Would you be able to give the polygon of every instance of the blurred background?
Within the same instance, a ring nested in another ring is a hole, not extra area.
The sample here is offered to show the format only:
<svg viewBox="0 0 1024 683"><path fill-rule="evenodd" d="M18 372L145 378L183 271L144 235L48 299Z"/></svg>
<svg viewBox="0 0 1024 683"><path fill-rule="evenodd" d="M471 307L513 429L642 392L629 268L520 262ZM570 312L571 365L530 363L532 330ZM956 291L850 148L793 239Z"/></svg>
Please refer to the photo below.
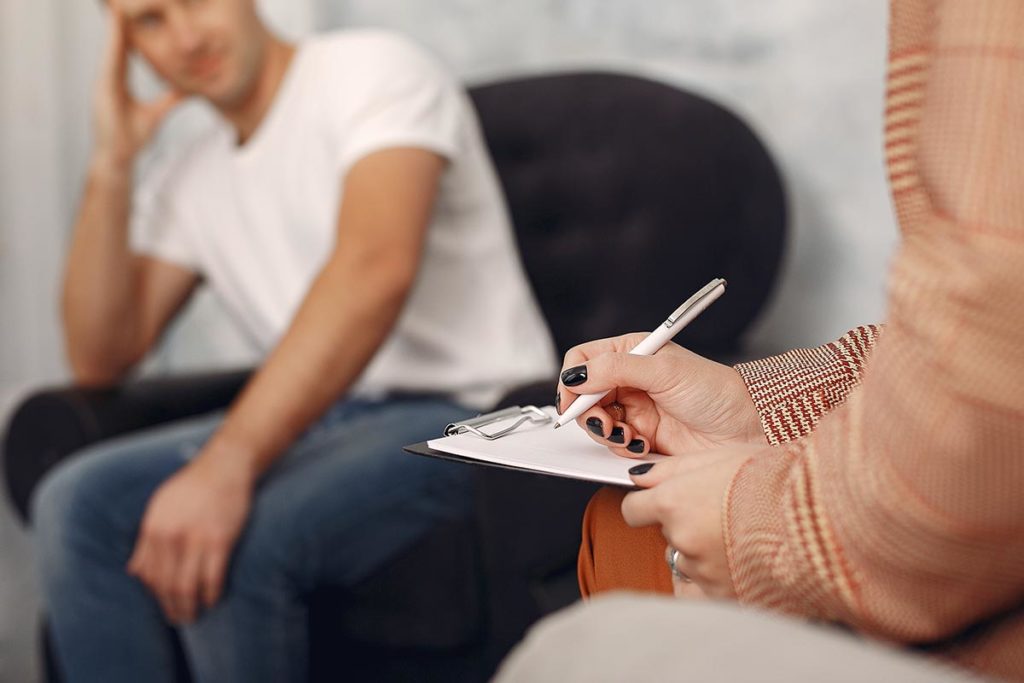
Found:
<svg viewBox="0 0 1024 683"><path fill-rule="evenodd" d="M470 85L518 75L582 69L604 69L637 74L696 91L729 107L749 123L773 153L787 186L791 213L790 236L782 277L771 303L750 335L748 349L760 354L826 342L855 325L883 318L885 271L897 236L885 185L881 139L887 7L885 0L444 0L262 0L264 15L283 34L296 39L313 32L352 26L379 26L399 30L431 49ZM62 262L90 145L89 99L103 39L102 4L96 0L1 0L0 5L0 424L6 423L12 405L31 388L68 380L58 328L57 301ZM37 602L28 540L4 501L0 506L0 681L39 680L35 651ZM211 298L201 296L145 371L246 364L254 355ZM190 104L173 115L152 154L179 144L201 125L209 112ZM140 92L157 93L157 84L140 69L134 74Z"/></svg>

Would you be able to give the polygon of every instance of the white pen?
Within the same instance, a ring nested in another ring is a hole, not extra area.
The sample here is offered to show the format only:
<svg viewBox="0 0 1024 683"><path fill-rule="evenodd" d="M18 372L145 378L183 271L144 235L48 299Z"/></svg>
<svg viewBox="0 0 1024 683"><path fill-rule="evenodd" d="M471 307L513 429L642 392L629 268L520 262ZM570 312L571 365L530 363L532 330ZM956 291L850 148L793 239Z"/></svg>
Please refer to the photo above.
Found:
<svg viewBox="0 0 1024 683"><path fill-rule="evenodd" d="M663 323L628 352L631 354L641 356L651 356L659 350L724 293L726 285L725 279L717 278L711 281L675 310ZM610 390L598 393L579 395L554 424L555 429L573 421L599 402L602 398L608 394Z"/></svg>

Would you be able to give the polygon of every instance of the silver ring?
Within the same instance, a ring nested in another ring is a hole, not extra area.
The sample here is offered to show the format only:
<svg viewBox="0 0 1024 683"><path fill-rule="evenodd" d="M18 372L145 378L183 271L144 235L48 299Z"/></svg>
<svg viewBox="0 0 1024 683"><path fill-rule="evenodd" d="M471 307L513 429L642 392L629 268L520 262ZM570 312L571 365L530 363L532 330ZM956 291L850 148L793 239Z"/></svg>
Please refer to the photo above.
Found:
<svg viewBox="0 0 1024 683"><path fill-rule="evenodd" d="M665 559L674 579L679 580L685 583L692 583L693 579L676 566L681 554L679 550L671 546L666 546Z"/></svg>

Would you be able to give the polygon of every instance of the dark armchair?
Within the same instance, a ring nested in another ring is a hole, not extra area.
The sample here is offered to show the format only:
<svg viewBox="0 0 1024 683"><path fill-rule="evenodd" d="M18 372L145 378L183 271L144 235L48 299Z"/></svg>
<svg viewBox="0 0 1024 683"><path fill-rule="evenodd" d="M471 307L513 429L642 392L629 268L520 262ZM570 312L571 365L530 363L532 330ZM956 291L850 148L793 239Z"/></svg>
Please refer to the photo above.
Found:
<svg viewBox="0 0 1024 683"><path fill-rule="evenodd" d="M783 188L769 153L745 124L715 103L662 84L620 74L580 73L526 78L471 89L507 197L525 266L560 351L588 339L649 328L690 293L716 275L729 280L729 293L677 340L714 358L733 359L741 352L740 337L768 298L778 270L787 220ZM350 590L326 586L314 596L312 660L316 680L486 680L502 656L537 618L576 599L575 562L581 513L593 489L587 484L480 467L475 473L476 512L472 519L438 528L379 574ZM140 380L102 391L70 387L42 390L22 403L7 426L3 444L5 474L11 497L24 520L32 491L46 471L91 442L227 405L249 375L240 372ZM502 403L551 403L554 377L550 383L513 392Z"/></svg>

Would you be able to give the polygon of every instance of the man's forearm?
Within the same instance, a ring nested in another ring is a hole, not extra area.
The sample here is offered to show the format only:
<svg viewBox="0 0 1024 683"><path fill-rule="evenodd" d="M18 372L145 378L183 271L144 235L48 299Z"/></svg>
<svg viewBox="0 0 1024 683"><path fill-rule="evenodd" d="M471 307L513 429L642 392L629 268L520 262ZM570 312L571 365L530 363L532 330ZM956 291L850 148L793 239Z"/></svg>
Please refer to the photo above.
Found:
<svg viewBox="0 0 1024 683"><path fill-rule="evenodd" d="M77 380L92 383L101 383L113 380L134 362L138 353L134 277L134 261L128 245L128 224L133 186L131 166L96 158L90 165L65 270L62 307L65 341L70 363Z"/></svg>
<svg viewBox="0 0 1024 683"><path fill-rule="evenodd" d="M445 159L420 149L391 149L372 154L358 162L346 176L338 223L338 245L307 293L283 338L231 409L223 425L198 458L201 462L230 467L229 476L247 476L254 482L330 404L345 392L368 364L393 327L415 280Z"/></svg>
<svg viewBox="0 0 1024 683"><path fill-rule="evenodd" d="M412 258L386 254L368 258L350 254L342 259L334 259L323 269L311 288L285 336L233 406L222 428L213 439L211 452L220 452L243 463L254 480L334 401L347 390L372 358L394 325L413 281L416 265Z"/></svg>

